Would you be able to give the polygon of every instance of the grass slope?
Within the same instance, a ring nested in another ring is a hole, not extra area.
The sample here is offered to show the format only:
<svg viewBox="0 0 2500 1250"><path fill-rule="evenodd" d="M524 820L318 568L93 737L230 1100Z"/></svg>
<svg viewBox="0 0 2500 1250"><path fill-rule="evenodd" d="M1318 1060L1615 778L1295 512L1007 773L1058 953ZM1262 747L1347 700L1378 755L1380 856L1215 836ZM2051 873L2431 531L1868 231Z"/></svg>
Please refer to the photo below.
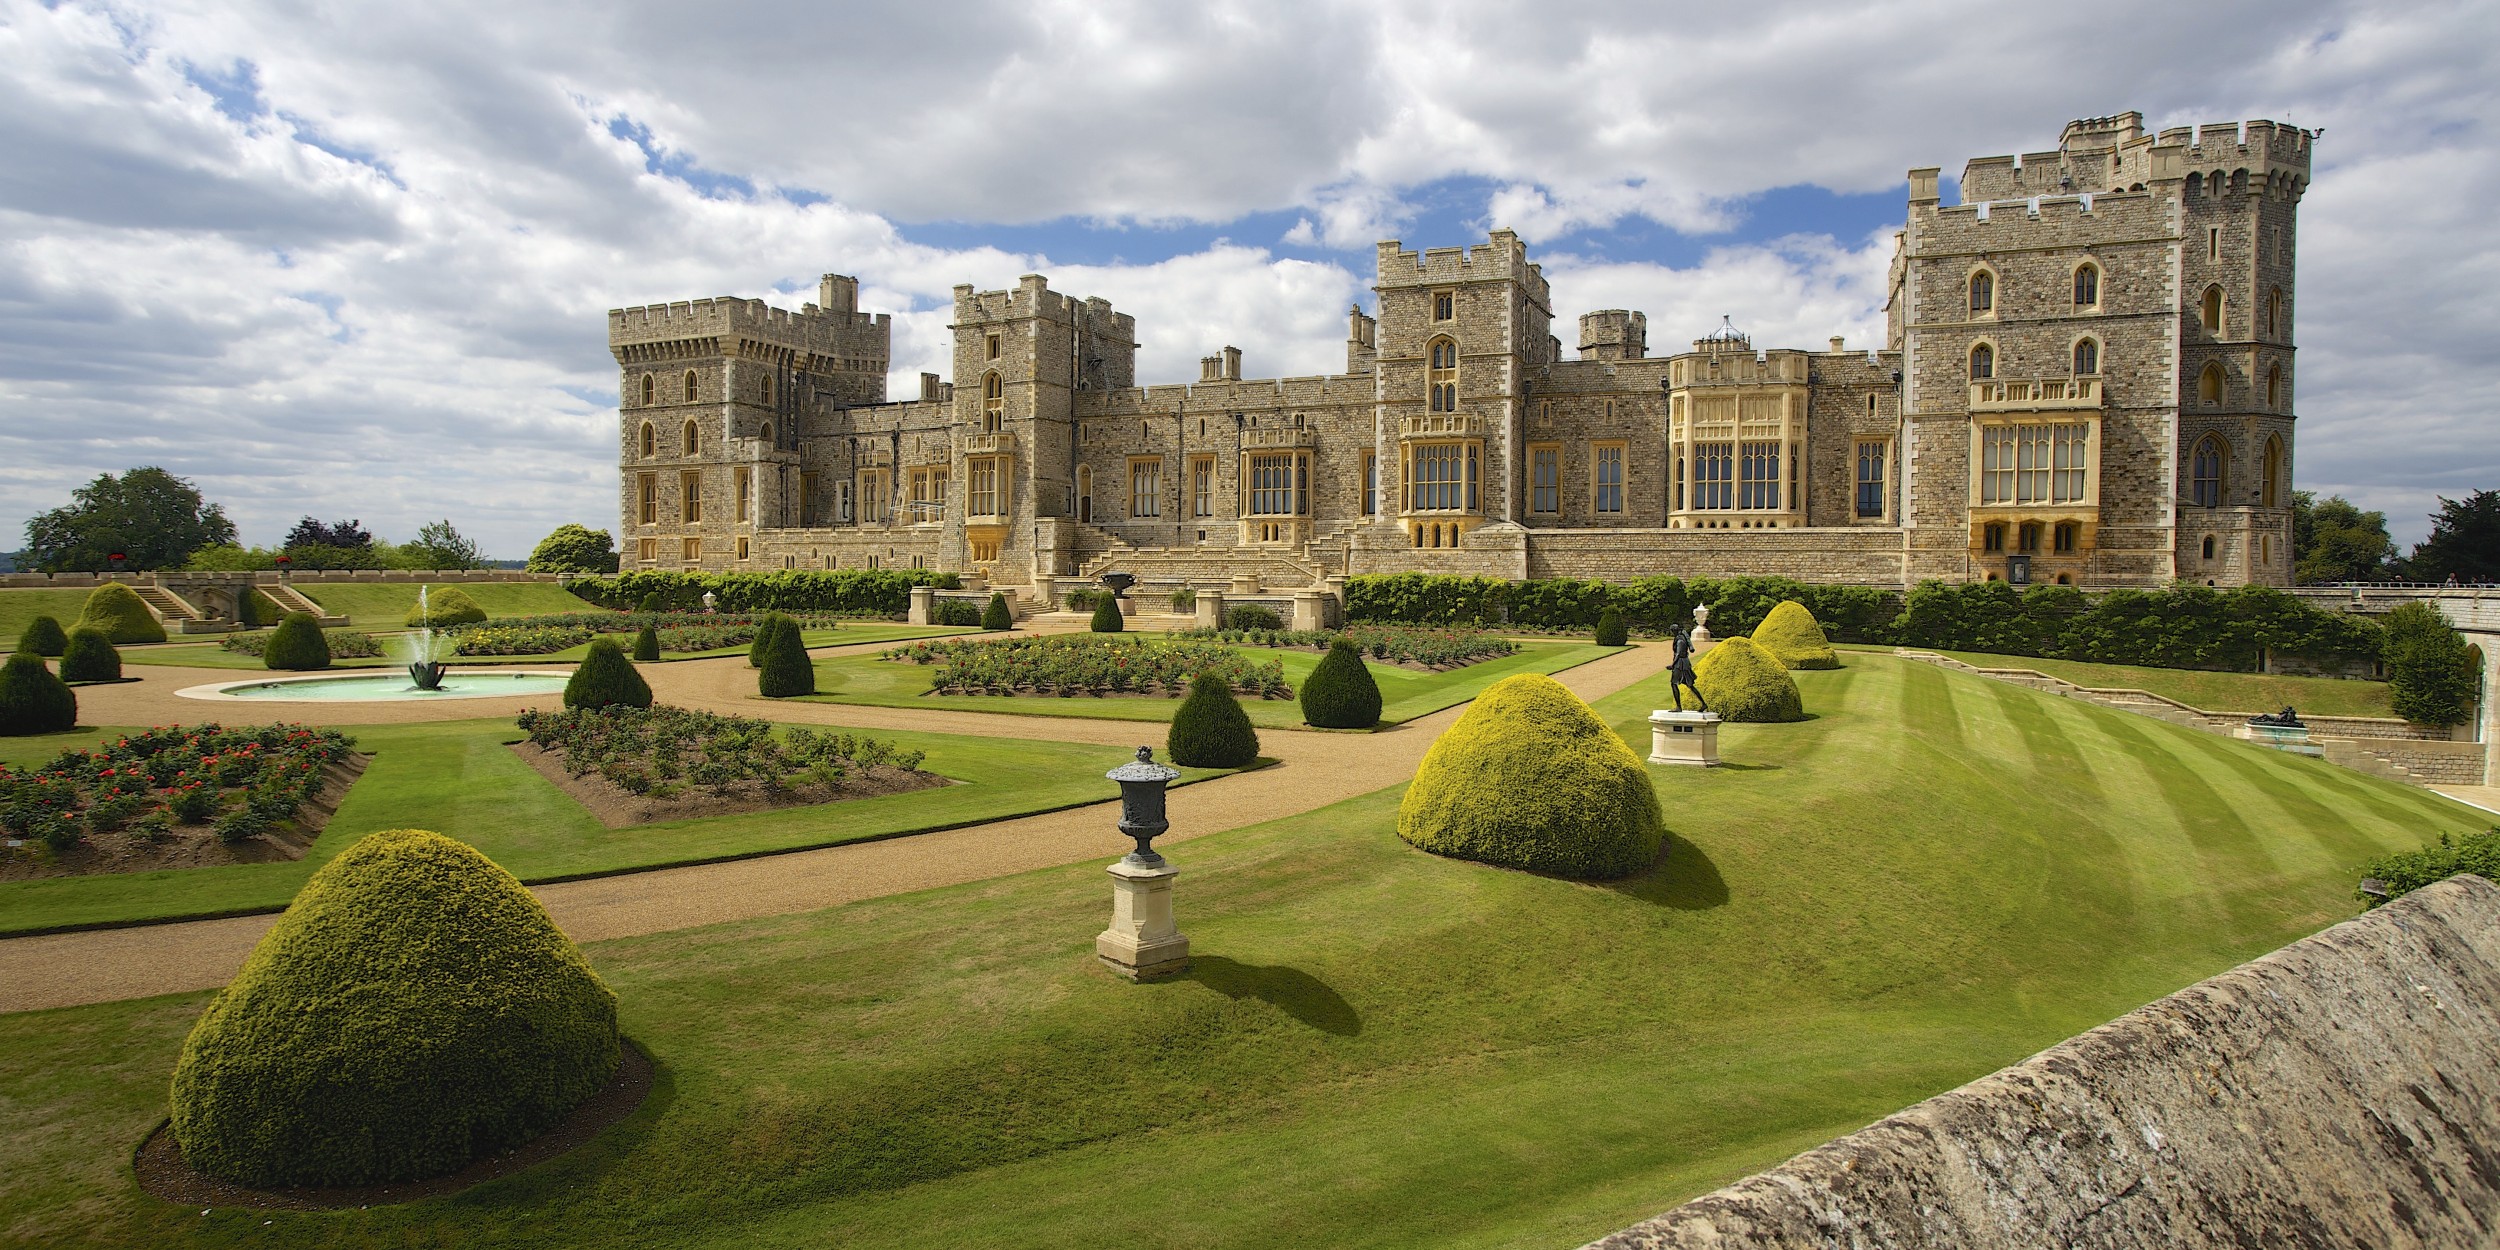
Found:
<svg viewBox="0 0 2500 1250"><path fill-rule="evenodd" d="M72 628L81 617L90 588L73 589L0 589L0 656L9 653L26 627L36 616L51 615L66 629Z"/></svg>
<svg viewBox="0 0 2500 1250"><path fill-rule="evenodd" d="M802 631L805 645L814 648L871 644L979 632L968 628L864 622ZM125 663L224 669L263 670L261 658L230 652L211 642L124 650ZM445 662L455 665L491 665L577 662L587 653L589 643L556 652L529 656L454 656ZM747 654L748 646L744 644L696 652L664 652L660 662ZM334 660L335 668L397 668L400 662L386 657ZM619 642L630 642L630 635L624 635Z"/></svg>
<svg viewBox="0 0 2500 1250"><path fill-rule="evenodd" d="M339 583L298 580L294 587L333 613L348 613L355 628L370 630L399 629L416 606L419 583L410 582ZM461 582L442 585L455 585L487 612L489 619L528 615L602 611L598 606L577 597L555 582Z"/></svg>
<svg viewBox="0 0 2500 1250"><path fill-rule="evenodd" d="M1884 657L1855 656L1848 670L1797 673L1815 721L1723 729L1724 770L1651 769L1675 837L1661 871L1617 886L1582 885L1436 858L1395 840L1396 787L1311 814L1177 845L1180 920L1199 962L1192 978L1141 988L1107 977L1090 950L1107 902L1099 862L799 915L595 944L587 952L664 1071L653 1103L584 1151L450 1200L316 1215L179 1208L143 1197L129 1181L130 1148L163 1113L166 1072L205 995L0 1017L0 1238L51 1246L1066 1246L1544 1246L1576 1244L1996 1067L2350 914L2351 867L2366 855L2488 820L2432 794L2151 720ZM1655 681L1601 701L1599 713L1643 747Z"/></svg>
<svg viewBox="0 0 2500 1250"><path fill-rule="evenodd" d="M910 708L930 708L1010 714L1170 722L1180 698L1016 696L935 696L927 693L934 667L879 659L871 654L818 659L816 701ZM1612 654L1615 649L1546 640L1527 640L1515 654L1436 674L1366 661L1383 695L1382 726L1394 725L1463 702L1499 679L1521 672L1556 672ZM1247 647L1238 650L1256 660L1280 660L1287 684L1297 691L1325 654L1320 652ZM1263 728L1299 727L1303 719L1296 699L1249 699L1241 703L1254 725Z"/></svg>
<svg viewBox="0 0 2500 1250"><path fill-rule="evenodd" d="M2120 688L2144 690L2212 712L2273 712L2290 703L2305 713L2334 716L2393 717L2387 683L2307 676L2218 672L2172 669L1954 651L1934 651L1978 667L2029 669L2091 688Z"/></svg>
<svg viewBox="0 0 2500 1250"><path fill-rule="evenodd" d="M305 859L301 861L0 882L0 933L282 908L313 870L368 832L413 826L430 829L469 843L527 882L826 845L984 821L1106 799L1116 791L1102 776L1128 756L1115 747L876 730L873 736L928 753L923 767L966 784L817 806L678 821L611 830L504 747L520 736L507 719L354 728L348 732L375 758ZM0 739L0 760L36 764L117 730L34 739ZM1218 775L1220 770L1188 770L1188 780Z"/></svg>

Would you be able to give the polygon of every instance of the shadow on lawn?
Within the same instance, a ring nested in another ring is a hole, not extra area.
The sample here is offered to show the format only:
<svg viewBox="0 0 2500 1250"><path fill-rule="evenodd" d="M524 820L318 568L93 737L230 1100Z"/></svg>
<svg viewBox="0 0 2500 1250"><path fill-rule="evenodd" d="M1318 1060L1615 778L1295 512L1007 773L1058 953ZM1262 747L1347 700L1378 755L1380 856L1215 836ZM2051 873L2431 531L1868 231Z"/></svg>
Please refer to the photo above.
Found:
<svg viewBox="0 0 2500 1250"><path fill-rule="evenodd" d="M1659 862L1646 873L1608 884L1607 888L1640 900L1679 910L1709 910L1726 904L1730 897L1727 885L1713 861L1694 843L1670 831L1666 839Z"/></svg>
<svg viewBox="0 0 2500 1250"><path fill-rule="evenodd" d="M1191 979L1232 999L1256 998L1269 1003L1307 1025L1337 1036L1359 1036L1362 1022L1350 1004L1324 982L1291 966L1251 966L1221 956L1193 955Z"/></svg>

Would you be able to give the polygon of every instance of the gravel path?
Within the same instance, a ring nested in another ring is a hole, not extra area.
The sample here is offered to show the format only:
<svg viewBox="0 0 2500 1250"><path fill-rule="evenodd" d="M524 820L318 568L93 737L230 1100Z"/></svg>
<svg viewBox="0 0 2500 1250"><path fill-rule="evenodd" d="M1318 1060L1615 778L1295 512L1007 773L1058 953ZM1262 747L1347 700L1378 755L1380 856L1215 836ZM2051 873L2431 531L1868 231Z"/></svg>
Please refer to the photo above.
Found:
<svg viewBox="0 0 2500 1250"><path fill-rule="evenodd" d="M1128 844L1115 832L1116 804L1105 804L898 839L534 887L559 925L577 941L588 942L794 912L1117 855ZM0 940L0 1013L214 988L228 981L276 916L255 916ZM1279 761L1274 766L1174 790L1168 800L1173 829L1162 845L1299 813L1395 784L1412 775L1432 741L1463 711L1464 704L1372 735L1262 730L1263 752ZM754 696L752 670L735 657L645 668L660 701L721 712L769 715L773 720L1124 745L1161 743L1160 724L817 704L768 703ZM80 719L89 723L158 723L201 716L210 704L171 698L170 691L205 680L200 670L145 669L143 683L90 689L101 698ZM1656 672L1662 658L1641 646L1555 675L1583 699L1595 700ZM399 705L294 705L269 708L269 717L335 725L446 718L444 705L416 705L433 716L372 716ZM457 717L511 715L530 700L464 700ZM154 699L180 705L173 712L124 716L118 712L160 706Z"/></svg>

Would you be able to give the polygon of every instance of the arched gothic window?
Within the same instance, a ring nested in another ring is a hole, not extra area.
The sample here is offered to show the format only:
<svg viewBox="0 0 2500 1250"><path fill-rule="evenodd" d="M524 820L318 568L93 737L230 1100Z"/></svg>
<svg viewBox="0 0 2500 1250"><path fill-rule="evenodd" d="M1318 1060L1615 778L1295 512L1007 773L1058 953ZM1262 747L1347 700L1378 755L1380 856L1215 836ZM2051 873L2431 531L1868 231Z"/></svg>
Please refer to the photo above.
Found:
<svg viewBox="0 0 2500 1250"><path fill-rule="evenodd" d="M1972 313L1991 313L1994 308L1995 280L1993 273L1981 269L1970 276L1968 284L1968 306Z"/></svg>
<svg viewBox="0 0 2500 1250"><path fill-rule="evenodd" d="M1004 409L1003 382L999 374L992 372L985 376L983 387L983 419L985 432L999 432L1003 429Z"/></svg>
<svg viewBox="0 0 2500 1250"><path fill-rule="evenodd" d="M683 449L686 456L692 457L700 453L700 441L699 427L695 421L688 419L683 428Z"/></svg>
<svg viewBox="0 0 2500 1250"><path fill-rule="evenodd" d="M645 373L641 380L641 403L646 406L653 404L655 400L655 375Z"/></svg>
<svg viewBox="0 0 2500 1250"><path fill-rule="evenodd" d="M2283 299L2282 291L2278 287L2270 290L2266 307L2265 324L2265 331L2268 337L2274 337L2280 334L2281 315Z"/></svg>
<svg viewBox="0 0 2500 1250"><path fill-rule="evenodd" d="M774 436L775 432L774 425L770 420L762 423L761 434L762 441L768 445L778 446L774 442Z"/></svg>
<svg viewBox="0 0 2500 1250"><path fill-rule="evenodd" d="M2209 561L2214 559L2216 551L2216 540L2214 536L2208 535L2202 539L2201 554L2203 559Z"/></svg>
<svg viewBox="0 0 2500 1250"><path fill-rule="evenodd" d="M2280 506L2283 451L2279 436L2269 436L2263 455L2260 502L2261 507L2272 508Z"/></svg>
<svg viewBox="0 0 2500 1250"><path fill-rule="evenodd" d="M648 458L656 456L656 430L651 422L646 421L641 424L639 435L639 449L641 457Z"/></svg>
<svg viewBox="0 0 2500 1250"><path fill-rule="evenodd" d="M1992 346L1986 343L1980 343L1971 349L1969 360L1969 377L1975 381L1992 379L1994 370L1994 351Z"/></svg>
<svg viewBox="0 0 2500 1250"><path fill-rule="evenodd" d="M2281 402L2281 372L2279 363L2269 366L2266 385L2266 404L2269 409L2279 409Z"/></svg>
<svg viewBox="0 0 2500 1250"><path fill-rule="evenodd" d="M1458 355L1454 340L1436 337L1429 346L1427 382L1429 409L1434 412L1457 412L1458 378Z"/></svg>
<svg viewBox="0 0 2500 1250"><path fill-rule="evenodd" d="M2204 406L2219 407L2224 401L2224 373L2219 363L2209 363L2201 374L2199 384L2199 400Z"/></svg>
<svg viewBox="0 0 2500 1250"><path fill-rule="evenodd" d="M2087 337L2078 340L2072 349L2072 372L2078 376L2090 376L2100 373L2100 347L2096 339Z"/></svg>
<svg viewBox="0 0 2500 1250"><path fill-rule="evenodd" d="M689 369L683 374L683 399L690 402L696 400L698 393L696 371Z"/></svg>
<svg viewBox="0 0 2500 1250"><path fill-rule="evenodd" d="M2100 272L2096 265L2086 263L2075 271L2073 283L2073 303L2076 308L2085 309L2097 307L2100 302Z"/></svg>
<svg viewBox="0 0 2500 1250"><path fill-rule="evenodd" d="M2210 508L2220 506L2224 489L2224 448L2218 436L2209 434L2196 445L2192 462L2191 483L2191 500L2195 506Z"/></svg>
<svg viewBox="0 0 2500 1250"><path fill-rule="evenodd" d="M773 379L768 375L762 379L761 388L761 402L766 405L773 404Z"/></svg>
<svg viewBox="0 0 2500 1250"><path fill-rule="evenodd" d="M2202 296L2200 314L2203 327L2208 333L2219 335L2223 331L2224 300L2222 287L2218 285L2208 285Z"/></svg>

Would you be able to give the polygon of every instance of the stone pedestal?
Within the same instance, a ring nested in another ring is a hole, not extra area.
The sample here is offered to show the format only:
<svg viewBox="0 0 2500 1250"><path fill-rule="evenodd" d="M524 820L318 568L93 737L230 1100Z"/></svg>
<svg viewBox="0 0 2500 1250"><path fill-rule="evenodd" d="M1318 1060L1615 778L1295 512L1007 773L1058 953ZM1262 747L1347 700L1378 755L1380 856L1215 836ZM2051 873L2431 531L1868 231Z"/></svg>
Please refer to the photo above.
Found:
<svg viewBox="0 0 2500 1250"><path fill-rule="evenodd" d="M1295 592L1293 600L1290 628L1299 631L1319 631L1329 628L1331 597L1326 590L1314 588Z"/></svg>
<svg viewBox="0 0 2500 1250"><path fill-rule="evenodd" d="M1721 718L1716 712L1657 710L1649 718L1653 733L1652 750L1648 758L1650 763L1711 767L1719 763L1716 741Z"/></svg>
<svg viewBox="0 0 2500 1250"><path fill-rule="evenodd" d="M1222 629L1226 604L1225 593L1201 588L1195 598L1195 626L1201 629Z"/></svg>
<svg viewBox="0 0 2500 1250"><path fill-rule="evenodd" d="M936 588L928 586L914 586L909 589L908 623L914 625L929 625L934 624L936 595Z"/></svg>
<svg viewBox="0 0 2500 1250"><path fill-rule="evenodd" d="M1097 939L1097 955L1109 968L1131 981L1148 981L1180 975L1189 969L1188 939L1177 931L1171 888L1180 871L1158 856L1151 862L1141 862L1133 855L1112 864L1108 870L1114 881L1114 910L1111 924Z"/></svg>
<svg viewBox="0 0 2500 1250"><path fill-rule="evenodd" d="M1230 593L1236 596L1246 596L1260 592L1260 580L1256 574L1242 574L1231 577Z"/></svg>
<svg viewBox="0 0 2500 1250"><path fill-rule="evenodd" d="M1715 639L1707 628L1709 610L1706 605L1698 605L1692 610L1695 624L1690 633L1693 656L1697 659L1715 645Z"/></svg>

